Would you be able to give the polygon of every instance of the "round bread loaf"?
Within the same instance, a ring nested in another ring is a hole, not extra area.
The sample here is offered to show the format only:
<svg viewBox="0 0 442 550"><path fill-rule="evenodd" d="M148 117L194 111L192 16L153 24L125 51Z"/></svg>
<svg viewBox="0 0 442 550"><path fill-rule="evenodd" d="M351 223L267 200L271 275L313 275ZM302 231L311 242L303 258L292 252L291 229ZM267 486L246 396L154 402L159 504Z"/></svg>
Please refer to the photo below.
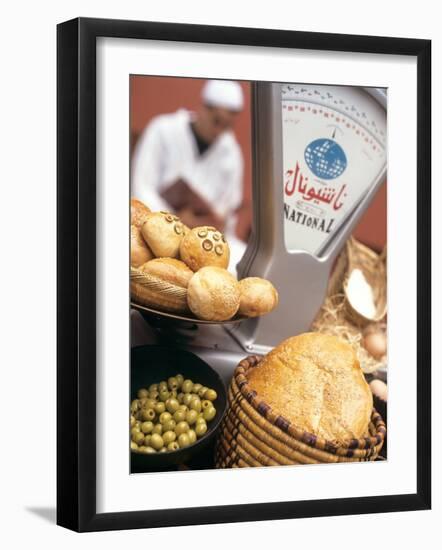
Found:
<svg viewBox="0 0 442 550"><path fill-rule="evenodd" d="M180 244L180 258L195 272L206 266L214 266L222 268L227 268L229 263L230 251L224 235L213 227L204 226L194 228L187 233Z"/></svg>
<svg viewBox="0 0 442 550"><path fill-rule="evenodd" d="M275 288L268 280L257 277L249 277L239 281L239 284L241 296L240 301L239 314L249 317L256 317L270 312L278 305L278 294Z"/></svg>
<svg viewBox="0 0 442 550"><path fill-rule="evenodd" d="M178 257L181 242L187 228L182 224L178 217L168 212L160 211L162 212L152 212L146 215L146 220L141 228L142 235L153 252L155 256L163 258L167 257L174 258Z"/></svg>
<svg viewBox="0 0 442 550"><path fill-rule="evenodd" d="M257 367L249 375L249 386L276 412L303 430L332 441L340 443L352 438L360 438L367 434L373 403L372 394L364 376L352 347L334 336L317 333L306 333L285 340L264 357Z"/></svg>
<svg viewBox="0 0 442 550"><path fill-rule="evenodd" d="M140 229L134 225L131 225L131 250L131 266L138 267L148 261L154 258L154 256L152 252L144 240L141 233Z"/></svg>
<svg viewBox="0 0 442 550"><path fill-rule="evenodd" d="M239 307L240 299L240 295L239 286L236 278L223 268L208 266L202 268L192 276L188 286L187 299L190 310L200 319L215 321L223 321L232 318L236 313Z"/></svg>
<svg viewBox="0 0 442 550"><path fill-rule="evenodd" d="M131 225L135 225L136 227L140 228L146 220L146 215L152 211L148 208L145 204L139 200L135 198L131 198Z"/></svg>
<svg viewBox="0 0 442 550"><path fill-rule="evenodd" d="M151 260L144 264L139 268L142 272L158 278L166 282L183 288L187 288L190 280L194 273L182 261L172 258L157 258L152 260Z"/></svg>

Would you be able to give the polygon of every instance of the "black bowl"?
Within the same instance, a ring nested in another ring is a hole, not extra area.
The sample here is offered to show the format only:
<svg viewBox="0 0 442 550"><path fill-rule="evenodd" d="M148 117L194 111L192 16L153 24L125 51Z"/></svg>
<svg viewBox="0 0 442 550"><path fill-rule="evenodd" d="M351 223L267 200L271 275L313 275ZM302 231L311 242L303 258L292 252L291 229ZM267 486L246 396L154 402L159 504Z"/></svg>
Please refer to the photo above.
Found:
<svg viewBox="0 0 442 550"><path fill-rule="evenodd" d="M217 392L217 398L214 403L217 412L215 418L208 423L208 430L204 436L188 447L174 451L146 455L131 452L131 472L146 472L169 468L186 463L193 459L208 447L214 438L227 406L226 388L218 373L205 362L193 353L168 346L150 345L131 348L131 399L135 399L138 390L159 382L177 374L182 373L185 379L190 379L213 389Z"/></svg>

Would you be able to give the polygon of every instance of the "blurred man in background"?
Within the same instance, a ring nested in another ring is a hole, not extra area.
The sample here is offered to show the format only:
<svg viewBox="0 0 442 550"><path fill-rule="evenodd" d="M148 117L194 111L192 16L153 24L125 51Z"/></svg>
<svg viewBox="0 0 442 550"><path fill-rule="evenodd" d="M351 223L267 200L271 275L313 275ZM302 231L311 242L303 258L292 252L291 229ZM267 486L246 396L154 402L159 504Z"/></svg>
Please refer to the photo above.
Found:
<svg viewBox="0 0 442 550"><path fill-rule="evenodd" d="M174 113L160 115L154 118L143 132L136 146L132 161L131 187L133 196L143 201L153 210L165 210L175 212L185 224L191 227L206 225L213 226L224 232L231 248L231 266L235 266L242 256L246 245L235 236L236 213L242 202L243 188L242 184L243 168L242 153L232 130L236 117L243 107L243 92L238 82L210 80L203 87L200 108L194 113L182 108Z"/></svg>

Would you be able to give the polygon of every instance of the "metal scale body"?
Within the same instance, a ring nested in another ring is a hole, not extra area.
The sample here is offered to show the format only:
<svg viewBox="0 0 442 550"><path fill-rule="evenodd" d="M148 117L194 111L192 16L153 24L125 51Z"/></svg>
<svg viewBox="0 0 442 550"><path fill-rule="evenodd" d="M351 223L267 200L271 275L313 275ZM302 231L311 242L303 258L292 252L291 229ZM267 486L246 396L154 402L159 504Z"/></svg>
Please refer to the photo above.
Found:
<svg viewBox="0 0 442 550"><path fill-rule="evenodd" d="M167 326L156 332L150 330L149 343L153 333L174 345L193 351L219 371L228 383L237 364L245 355L265 353L284 339L308 330L324 300L333 263L357 223L386 177L386 97L383 91L376 89L271 83L260 82L252 84L253 186L253 219L252 234L245 253L237 267L239 280L253 275L270 279L279 292L279 305L272 313L258 318L221 326L195 324ZM132 346L144 343L138 320L138 330L132 329Z"/></svg>

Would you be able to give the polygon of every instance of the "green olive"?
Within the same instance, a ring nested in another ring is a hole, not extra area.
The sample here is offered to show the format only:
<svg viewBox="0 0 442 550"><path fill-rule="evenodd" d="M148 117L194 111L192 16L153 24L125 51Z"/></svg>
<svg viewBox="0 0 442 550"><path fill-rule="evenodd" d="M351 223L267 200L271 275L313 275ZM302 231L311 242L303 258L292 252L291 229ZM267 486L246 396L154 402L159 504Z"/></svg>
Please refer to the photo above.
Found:
<svg viewBox="0 0 442 550"><path fill-rule="evenodd" d="M158 401L159 402L155 402L155 404L153 408L156 413L156 414L160 415L161 413L165 412L166 409L165 404L164 402Z"/></svg>
<svg viewBox="0 0 442 550"><path fill-rule="evenodd" d="M182 387L182 391L185 393L190 393L192 390L193 384L192 380L188 379L187 379L183 381Z"/></svg>
<svg viewBox="0 0 442 550"><path fill-rule="evenodd" d="M165 402L166 410L173 414L178 409L180 405L177 399L174 398L170 398Z"/></svg>
<svg viewBox="0 0 442 550"><path fill-rule="evenodd" d="M182 422L178 422L175 429L175 433L179 436L180 434L187 433L187 432L189 429L189 424L185 421L180 421Z"/></svg>
<svg viewBox="0 0 442 550"><path fill-rule="evenodd" d="M168 431L174 431L176 426L176 421L173 419L169 420L162 424L164 433L165 432Z"/></svg>
<svg viewBox="0 0 442 550"><path fill-rule="evenodd" d="M152 434L162 435L163 431L163 428L161 424L156 424L153 429L152 432Z"/></svg>
<svg viewBox="0 0 442 550"><path fill-rule="evenodd" d="M131 434L132 440L137 433L141 433L141 430L139 428L135 427L133 427L130 432Z"/></svg>
<svg viewBox="0 0 442 550"><path fill-rule="evenodd" d="M156 453L156 451L153 447L149 446L147 446L145 452L147 454L151 454Z"/></svg>
<svg viewBox="0 0 442 550"><path fill-rule="evenodd" d="M138 411L139 409L139 403L138 399L136 399L131 402L131 412L134 413Z"/></svg>
<svg viewBox="0 0 442 550"><path fill-rule="evenodd" d="M189 405L189 408L197 412L197 413L201 412L202 404L201 405L201 400L197 397L192 399Z"/></svg>
<svg viewBox="0 0 442 550"><path fill-rule="evenodd" d="M165 402L170 396L170 394L168 390L166 389L161 389L159 395L159 397L160 401Z"/></svg>
<svg viewBox="0 0 442 550"><path fill-rule="evenodd" d="M172 420L172 416L171 413L167 412L162 412L164 413L160 414L159 419L160 423L163 424L167 421L168 421Z"/></svg>
<svg viewBox="0 0 442 550"><path fill-rule="evenodd" d="M177 399L180 404L182 403L183 399L185 394L182 392L181 392L177 394Z"/></svg>
<svg viewBox="0 0 442 550"><path fill-rule="evenodd" d="M190 443L190 439L187 433L181 433L178 437L178 444L180 448L187 447Z"/></svg>
<svg viewBox="0 0 442 550"><path fill-rule="evenodd" d="M158 399L159 395L159 394L158 390L154 390L149 392L149 398L156 400Z"/></svg>
<svg viewBox="0 0 442 550"><path fill-rule="evenodd" d="M158 391L158 384L154 383L155 384L151 384L148 389L149 391L149 393L154 391Z"/></svg>
<svg viewBox="0 0 442 550"><path fill-rule="evenodd" d="M206 423L206 421L203 416L203 413L199 413L196 421L196 424L201 423Z"/></svg>
<svg viewBox="0 0 442 550"><path fill-rule="evenodd" d="M160 453L164 453L167 452L167 448L166 447L162 447L159 451Z"/></svg>
<svg viewBox="0 0 442 550"><path fill-rule="evenodd" d="M142 445L138 447L138 451L139 453L143 453L145 451L146 447L145 445Z"/></svg>
<svg viewBox="0 0 442 550"><path fill-rule="evenodd" d="M149 398L146 399L142 407L143 408L150 408L154 409L155 405L157 402L156 400L149 397Z"/></svg>
<svg viewBox="0 0 442 550"><path fill-rule="evenodd" d="M170 443L176 440L176 433L173 431L167 431L162 435L164 443L166 446Z"/></svg>
<svg viewBox="0 0 442 550"><path fill-rule="evenodd" d="M144 408L147 401L149 401L149 398L145 397L139 399L139 404L140 408Z"/></svg>
<svg viewBox="0 0 442 550"><path fill-rule="evenodd" d="M192 409L186 412L186 417L185 419L189 425L191 425L195 423L197 419L198 415L197 411L196 411Z"/></svg>
<svg viewBox="0 0 442 550"><path fill-rule="evenodd" d="M216 409L212 406L212 407L204 409L203 413L203 417L206 421L210 421L211 420L215 417L216 413Z"/></svg>
<svg viewBox="0 0 442 550"><path fill-rule="evenodd" d="M168 385L166 381L161 381L158 386L158 391L161 392L163 390L168 390Z"/></svg>
<svg viewBox="0 0 442 550"><path fill-rule="evenodd" d="M151 436L151 434L146 434L144 438L144 444L147 446L151 445L150 444Z"/></svg>
<svg viewBox="0 0 442 550"><path fill-rule="evenodd" d="M183 398L182 401L183 404L187 406L189 406L190 403L192 399L192 395L190 393L186 393Z"/></svg>
<svg viewBox="0 0 442 550"><path fill-rule="evenodd" d="M215 390L208 388L204 394L204 399L210 400L211 401L215 401L217 398L217 394Z"/></svg>
<svg viewBox="0 0 442 550"><path fill-rule="evenodd" d="M177 377L169 377L167 383L169 390L177 390L179 386L178 382L176 378Z"/></svg>
<svg viewBox="0 0 442 550"><path fill-rule="evenodd" d="M132 435L132 439L136 444L140 446L144 441L144 434L141 432L136 432L136 433Z"/></svg>
<svg viewBox="0 0 442 550"><path fill-rule="evenodd" d="M154 433L156 434L152 434L150 442L150 446L157 450L161 449L164 445L163 439L160 434Z"/></svg>
<svg viewBox="0 0 442 550"><path fill-rule="evenodd" d="M204 386L202 386L198 392L198 396L201 398L203 398L205 393L206 392L208 388Z"/></svg>
<svg viewBox="0 0 442 550"><path fill-rule="evenodd" d="M205 423L200 422L196 424L195 429L196 434L198 437L202 437L207 431L207 424Z"/></svg>
<svg viewBox="0 0 442 550"><path fill-rule="evenodd" d="M130 417L130 425L132 428L135 424L136 420L134 416L132 414Z"/></svg>
<svg viewBox="0 0 442 550"><path fill-rule="evenodd" d="M185 412L188 410L188 406L184 404L182 404L180 405L178 410L181 410Z"/></svg>
<svg viewBox="0 0 442 550"><path fill-rule="evenodd" d="M184 378L182 374L177 374L175 377L177 381L179 389L182 385L183 384Z"/></svg>
<svg viewBox="0 0 442 550"><path fill-rule="evenodd" d="M169 393L169 398L173 398L176 399L177 395L177 390L171 390Z"/></svg>
<svg viewBox="0 0 442 550"><path fill-rule="evenodd" d="M151 433L153 429L154 425L153 422L149 421L146 421L141 424L141 431L145 434Z"/></svg>
<svg viewBox="0 0 442 550"><path fill-rule="evenodd" d="M190 441L190 444L192 444L196 442L197 438L196 432L192 429L190 429L187 433L188 436Z"/></svg>
<svg viewBox="0 0 442 550"><path fill-rule="evenodd" d="M138 391L137 395L138 399L147 398L149 393L148 389L142 388Z"/></svg>
<svg viewBox="0 0 442 550"><path fill-rule="evenodd" d="M130 446L131 450L133 451L137 451L138 449L138 445L132 440L131 439Z"/></svg>
<svg viewBox="0 0 442 550"><path fill-rule="evenodd" d="M211 407L213 406L211 401L206 399L204 399L201 403L202 408L203 410L209 407Z"/></svg>
<svg viewBox="0 0 442 550"><path fill-rule="evenodd" d="M145 421L152 421L155 417L155 413L154 409L143 409L141 413L142 419Z"/></svg>
<svg viewBox="0 0 442 550"><path fill-rule="evenodd" d="M184 420L185 420L186 415L186 411L182 410L183 409L178 409L173 415L173 419L178 423Z"/></svg>
<svg viewBox="0 0 442 550"><path fill-rule="evenodd" d="M193 393L197 394L200 389L202 388L202 384L198 383L196 383L193 385L192 392Z"/></svg>
<svg viewBox="0 0 442 550"><path fill-rule="evenodd" d="M173 441L167 445L167 450L170 451L175 451L179 449L179 445L177 441Z"/></svg>

